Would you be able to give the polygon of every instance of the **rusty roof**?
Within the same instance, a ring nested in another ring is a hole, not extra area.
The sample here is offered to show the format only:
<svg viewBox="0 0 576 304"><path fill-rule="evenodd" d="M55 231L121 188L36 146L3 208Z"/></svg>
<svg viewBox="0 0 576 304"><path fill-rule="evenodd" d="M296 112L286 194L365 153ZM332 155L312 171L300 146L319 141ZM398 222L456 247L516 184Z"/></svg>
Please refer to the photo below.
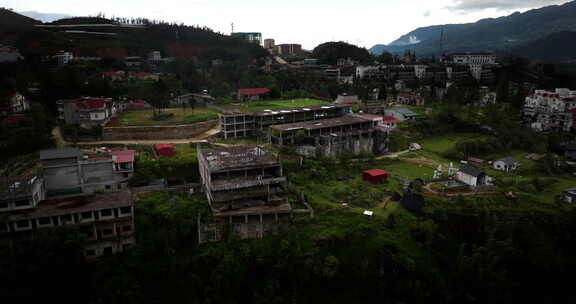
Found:
<svg viewBox="0 0 576 304"><path fill-rule="evenodd" d="M308 121L276 125L271 126L270 128L280 131L286 131L302 129L307 130L313 130L334 127L366 123L372 122L371 119L364 118L360 116L354 115L348 115L342 117L312 121Z"/></svg>
<svg viewBox="0 0 576 304"><path fill-rule="evenodd" d="M10 221L43 217L50 216L56 216L104 209L131 206L132 202L131 195L129 191L120 192L70 197L66 198L54 199L47 200L40 202L36 208L28 210L13 211L9 217Z"/></svg>
<svg viewBox="0 0 576 304"><path fill-rule="evenodd" d="M258 167L279 165L278 161L274 156L258 146L236 146L234 147L230 147L215 149L207 149L201 150L201 155L206 159L209 169L213 172Z"/></svg>

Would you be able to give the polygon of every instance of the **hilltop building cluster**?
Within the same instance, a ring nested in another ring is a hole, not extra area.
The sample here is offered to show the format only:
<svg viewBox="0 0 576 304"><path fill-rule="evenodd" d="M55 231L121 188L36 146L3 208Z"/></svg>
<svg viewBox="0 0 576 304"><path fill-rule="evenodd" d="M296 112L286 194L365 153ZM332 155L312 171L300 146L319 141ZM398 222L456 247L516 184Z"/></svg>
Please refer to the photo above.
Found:
<svg viewBox="0 0 576 304"><path fill-rule="evenodd" d="M576 119L576 92L565 88L557 88L555 91L537 90L531 95L526 97L524 107L522 111L525 122L533 129L537 131L555 131L568 132L573 131L576 127L575 121Z"/></svg>

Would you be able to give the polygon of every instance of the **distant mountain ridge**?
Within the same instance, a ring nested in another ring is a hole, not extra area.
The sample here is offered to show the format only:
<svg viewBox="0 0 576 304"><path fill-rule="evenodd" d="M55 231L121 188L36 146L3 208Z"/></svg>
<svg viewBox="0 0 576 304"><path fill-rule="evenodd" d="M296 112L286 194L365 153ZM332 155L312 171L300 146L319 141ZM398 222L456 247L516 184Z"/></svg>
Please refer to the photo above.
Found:
<svg viewBox="0 0 576 304"><path fill-rule="evenodd" d="M401 53L408 49L416 52L418 56L440 55L442 30L443 31L442 52L489 51L508 54L540 40L546 40L550 35L561 32L576 32L576 0L562 5L554 5L528 11L524 13L514 13L505 17L483 19L474 23L438 25L419 28L402 36L388 45L377 44L369 50L373 54L380 54L385 51L393 53Z"/></svg>

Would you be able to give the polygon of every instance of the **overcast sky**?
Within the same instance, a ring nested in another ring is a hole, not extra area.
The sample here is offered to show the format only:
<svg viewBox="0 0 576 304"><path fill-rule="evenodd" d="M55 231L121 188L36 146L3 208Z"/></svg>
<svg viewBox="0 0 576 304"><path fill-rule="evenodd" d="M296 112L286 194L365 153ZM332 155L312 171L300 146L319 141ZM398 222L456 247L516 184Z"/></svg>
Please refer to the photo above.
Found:
<svg viewBox="0 0 576 304"><path fill-rule="evenodd" d="M143 17L181 22L191 25L207 26L218 32L230 34L232 21L237 32L246 31L262 32L264 38L274 38L277 43L301 43L305 49L311 49L325 41L345 41L369 48L378 43L389 43L401 36L419 27L440 24L474 22L482 18L503 16L518 11L523 11L544 6L569 2L565 0L323 0L169 0L155 1L133 0L1 0L0 5L39 19L45 20L53 18L52 14L59 18L64 14L76 16L96 15L101 12L108 16Z"/></svg>

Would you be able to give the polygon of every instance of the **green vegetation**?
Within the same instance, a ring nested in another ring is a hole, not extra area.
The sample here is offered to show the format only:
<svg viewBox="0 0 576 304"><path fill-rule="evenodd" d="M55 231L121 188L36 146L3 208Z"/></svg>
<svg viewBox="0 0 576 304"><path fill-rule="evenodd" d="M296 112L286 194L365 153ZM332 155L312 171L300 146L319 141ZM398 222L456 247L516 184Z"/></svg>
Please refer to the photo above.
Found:
<svg viewBox="0 0 576 304"><path fill-rule="evenodd" d="M262 101L247 102L240 104L227 105L225 108L236 109L243 111L252 112L267 110L277 110L281 109L290 108L312 106L318 105L327 104L326 102L312 99L304 98L296 98L298 99L284 100Z"/></svg>
<svg viewBox="0 0 576 304"><path fill-rule="evenodd" d="M152 110L128 111L121 113L119 119L121 124L125 126L144 126L167 125L177 125L192 124L211 120L218 119L218 114L214 111L206 109L196 109L179 108L175 109L165 109L161 111L160 117Z"/></svg>

